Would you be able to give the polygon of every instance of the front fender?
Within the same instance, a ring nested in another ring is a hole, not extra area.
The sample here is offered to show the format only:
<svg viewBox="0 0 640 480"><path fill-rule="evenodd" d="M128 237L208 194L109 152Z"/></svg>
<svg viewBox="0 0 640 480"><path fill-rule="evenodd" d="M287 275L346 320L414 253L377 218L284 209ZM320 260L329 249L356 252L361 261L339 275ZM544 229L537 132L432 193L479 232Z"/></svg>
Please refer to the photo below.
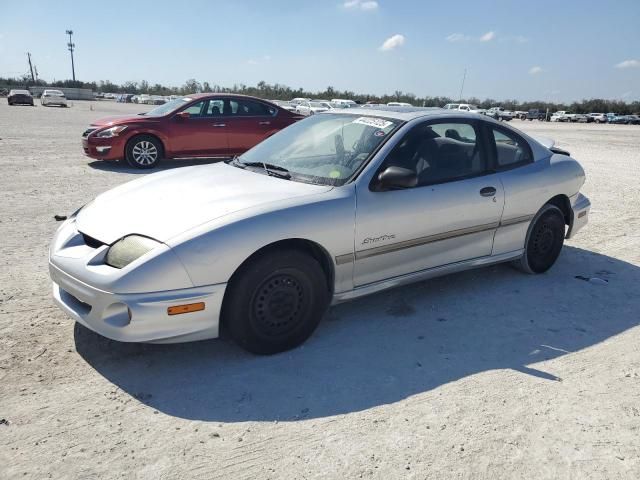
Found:
<svg viewBox="0 0 640 480"><path fill-rule="evenodd" d="M352 287L352 263L336 265L335 257L352 254L355 216L355 189L352 184L331 190L326 198L304 200L294 205L255 209L249 212L243 211L213 221L172 239L168 243L181 261L195 285L207 285L227 282L239 266L254 253L264 247L279 241L294 239L309 240L319 245L328 252L335 267L336 291Z"/></svg>

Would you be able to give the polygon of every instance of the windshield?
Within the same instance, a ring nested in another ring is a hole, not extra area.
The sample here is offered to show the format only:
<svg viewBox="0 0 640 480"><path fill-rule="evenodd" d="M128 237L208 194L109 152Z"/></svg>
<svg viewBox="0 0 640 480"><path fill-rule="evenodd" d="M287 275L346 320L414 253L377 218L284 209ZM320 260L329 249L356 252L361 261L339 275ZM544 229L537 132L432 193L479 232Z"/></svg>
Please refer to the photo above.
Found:
<svg viewBox="0 0 640 480"><path fill-rule="evenodd" d="M312 107L319 108L330 108L329 105L323 102L310 102L310 106Z"/></svg>
<svg viewBox="0 0 640 480"><path fill-rule="evenodd" d="M322 114L309 117L290 126L265 140L239 157L239 163L258 167L262 164L287 171L293 180L326 185L343 185L370 157L376 149L396 128L401 123L397 120L386 119L375 117L338 114Z"/></svg>
<svg viewBox="0 0 640 480"><path fill-rule="evenodd" d="M144 113L145 116L162 116L172 112L176 110L184 105L193 99L186 97L181 97L176 99L175 99L168 102L153 109L148 112Z"/></svg>

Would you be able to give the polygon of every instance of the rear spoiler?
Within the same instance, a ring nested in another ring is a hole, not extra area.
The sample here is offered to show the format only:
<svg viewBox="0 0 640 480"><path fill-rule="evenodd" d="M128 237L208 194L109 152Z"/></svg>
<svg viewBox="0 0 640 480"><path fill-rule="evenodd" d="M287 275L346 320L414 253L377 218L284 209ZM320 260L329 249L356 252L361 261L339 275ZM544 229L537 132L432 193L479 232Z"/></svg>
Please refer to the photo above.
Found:
<svg viewBox="0 0 640 480"><path fill-rule="evenodd" d="M545 137L534 137L536 141L537 141L545 147L554 153L569 156L571 155L568 151L555 147L555 140Z"/></svg>

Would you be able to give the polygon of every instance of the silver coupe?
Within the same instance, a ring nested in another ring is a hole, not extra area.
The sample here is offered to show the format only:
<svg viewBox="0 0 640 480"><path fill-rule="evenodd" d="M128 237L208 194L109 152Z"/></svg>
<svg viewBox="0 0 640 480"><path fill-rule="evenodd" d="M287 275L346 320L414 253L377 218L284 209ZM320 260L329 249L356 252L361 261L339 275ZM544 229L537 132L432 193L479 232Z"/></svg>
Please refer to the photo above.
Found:
<svg viewBox="0 0 640 480"><path fill-rule="evenodd" d="M578 162L546 140L538 140L485 116L452 110L378 107L337 110L315 115L282 130L239 157L221 163L168 170L127 183L97 197L62 224L52 242L49 258L54 297L59 306L80 324L111 339L130 342L180 342L217 337L222 329L246 350L267 355L295 347L310 337L329 305L431 277L501 262L512 262L525 272L535 274L547 271L558 258L565 238L573 237L587 222L590 201L579 192L586 176Z"/></svg>

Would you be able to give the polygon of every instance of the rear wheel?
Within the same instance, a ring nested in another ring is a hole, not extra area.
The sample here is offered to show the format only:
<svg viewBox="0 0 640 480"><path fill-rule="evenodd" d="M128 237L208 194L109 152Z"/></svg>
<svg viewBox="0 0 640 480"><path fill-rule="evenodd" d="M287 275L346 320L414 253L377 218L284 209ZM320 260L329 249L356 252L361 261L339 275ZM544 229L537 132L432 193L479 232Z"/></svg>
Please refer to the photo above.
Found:
<svg viewBox="0 0 640 480"><path fill-rule="evenodd" d="M565 222L563 213L556 205L546 204L540 211L534 219L527 235L524 255L516 262L516 266L524 272L532 274L543 273L553 266L559 255L563 246L565 234Z"/></svg>
<svg viewBox="0 0 640 480"><path fill-rule="evenodd" d="M155 137L148 135L139 135L132 138L127 144L125 153L127 163L134 168L147 169L154 168L160 161L162 153L162 145Z"/></svg>
<svg viewBox="0 0 640 480"><path fill-rule="evenodd" d="M303 343L315 330L329 303L329 293L325 276L321 266L314 258L298 250L271 250L242 267L234 276L228 288L222 311L222 322L234 340L244 349L257 354L273 354L291 349Z"/></svg>

